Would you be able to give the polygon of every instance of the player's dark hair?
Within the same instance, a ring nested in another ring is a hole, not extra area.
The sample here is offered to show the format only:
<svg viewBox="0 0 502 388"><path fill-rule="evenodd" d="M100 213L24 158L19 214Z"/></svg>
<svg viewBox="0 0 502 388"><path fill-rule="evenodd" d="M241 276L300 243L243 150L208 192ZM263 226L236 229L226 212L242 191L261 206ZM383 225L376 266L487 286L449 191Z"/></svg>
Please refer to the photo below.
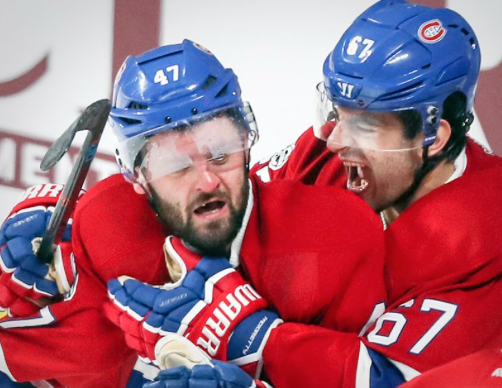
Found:
<svg viewBox="0 0 502 388"><path fill-rule="evenodd" d="M470 112L466 112L466 96L461 92L455 92L445 99L443 107L442 119L446 120L450 125L452 129L451 135L448 141L442 151L432 159L438 162L445 159L452 163L460 153L466 144L466 134L470 128L473 120L473 114ZM422 120L419 112L412 110L404 110L406 111L397 112L396 115L403 125L406 139L413 139L422 129Z"/></svg>
<svg viewBox="0 0 502 388"><path fill-rule="evenodd" d="M465 146L467 139L466 135L469 130L474 118L472 112L466 112L466 96L461 92L455 92L446 99L443 105L443 111L442 118L450 124L452 131L450 138L440 154L442 158L450 162L453 162Z"/></svg>
<svg viewBox="0 0 502 388"><path fill-rule="evenodd" d="M450 125L452 130L450 137L444 147L438 154L431 157L428 156L428 150L429 146L423 147L423 163L420 169L416 171L413 183L404 193L402 193L396 202L405 202L414 194L427 174L431 171L443 160L453 163L465 146L467 139L466 134L470 128L473 120L473 116L472 112L466 112L466 96L461 92L456 92L447 97L443 105L442 119L446 120ZM422 120L419 112L412 110L399 112L398 111L397 116L404 126L405 137L412 140L422 129Z"/></svg>
<svg viewBox="0 0 502 388"><path fill-rule="evenodd" d="M409 140L414 139L422 130L422 121L421 116L419 112L415 110L404 110L396 112L397 117L403 125L405 138Z"/></svg>

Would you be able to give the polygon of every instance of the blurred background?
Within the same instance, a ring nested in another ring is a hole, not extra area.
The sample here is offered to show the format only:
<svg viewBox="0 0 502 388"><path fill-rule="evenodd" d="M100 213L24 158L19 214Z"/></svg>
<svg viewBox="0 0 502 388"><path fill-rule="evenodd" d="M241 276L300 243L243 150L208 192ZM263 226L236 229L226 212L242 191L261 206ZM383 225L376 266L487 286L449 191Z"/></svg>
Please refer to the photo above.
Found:
<svg viewBox="0 0 502 388"><path fill-rule="evenodd" d="M351 1L329 0L290 1L286 0L148 0L144 1L130 0L0 0L0 168L0 224L18 200L24 188L46 182L65 183L79 148L74 148L47 174L39 170L40 161L48 148L89 104L99 99L110 98L115 73L128 54L137 54L162 44L178 43L187 37L210 49L224 65L233 69L239 77L244 99L250 102L256 114L261 136L253 152L253 162L268 157L294 141L313 121L314 87L322 78L322 63L348 25L374 1L366 0ZM502 135L497 131L502 119L502 4L497 0L418 0L415 2L435 7L447 6L461 13L473 27L479 39L482 53L482 71L476 103L476 119L470 135L497 154L502 156ZM118 171L112 154L114 143L108 127L104 134L86 184L88 188L97 181ZM77 137L76 145L83 140Z"/></svg>

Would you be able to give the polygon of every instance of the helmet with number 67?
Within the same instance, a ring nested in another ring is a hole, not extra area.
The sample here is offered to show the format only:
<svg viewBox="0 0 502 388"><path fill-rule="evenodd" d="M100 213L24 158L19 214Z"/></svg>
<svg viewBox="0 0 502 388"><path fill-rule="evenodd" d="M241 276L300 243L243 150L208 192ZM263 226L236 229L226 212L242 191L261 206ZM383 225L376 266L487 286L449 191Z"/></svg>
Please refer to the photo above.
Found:
<svg viewBox="0 0 502 388"><path fill-rule="evenodd" d="M433 144L445 101L452 93L461 92L466 99L465 110L468 115L473 109L475 91L480 69L480 53L478 41L471 27L460 15L449 9L435 9L420 5L411 4L404 0L381 0L361 14L345 32L333 51L328 56L323 66L324 82L318 86L318 116L316 120L318 128L327 122L334 105L352 109L379 111L395 111L414 110L419 112L422 119L422 129L425 135L423 146Z"/></svg>

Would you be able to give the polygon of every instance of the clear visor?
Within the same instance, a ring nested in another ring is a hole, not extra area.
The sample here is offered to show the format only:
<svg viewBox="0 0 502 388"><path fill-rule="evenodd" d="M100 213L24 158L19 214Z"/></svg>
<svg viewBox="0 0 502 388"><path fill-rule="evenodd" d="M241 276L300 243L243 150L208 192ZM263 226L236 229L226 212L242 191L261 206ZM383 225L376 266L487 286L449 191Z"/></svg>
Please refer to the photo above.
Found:
<svg viewBox="0 0 502 388"><path fill-rule="evenodd" d="M422 138L406 139L403 129L398 127L400 122L395 115L391 115L392 112L384 112L365 110L359 110L340 107L336 102L329 99L322 81L316 88L316 105L314 125L314 132L317 137L336 147L344 148L349 147L367 150L392 152L407 151L422 148Z"/></svg>
<svg viewBox="0 0 502 388"><path fill-rule="evenodd" d="M186 173L196 167L220 171L232 169L242 165L243 161L242 152L252 147L257 140L258 134L255 121L249 104L245 104L216 110L192 120L179 123L175 126L167 126L123 141L117 146L119 154L126 155L128 166L125 170L136 180L140 174L146 181L150 182L169 175Z"/></svg>

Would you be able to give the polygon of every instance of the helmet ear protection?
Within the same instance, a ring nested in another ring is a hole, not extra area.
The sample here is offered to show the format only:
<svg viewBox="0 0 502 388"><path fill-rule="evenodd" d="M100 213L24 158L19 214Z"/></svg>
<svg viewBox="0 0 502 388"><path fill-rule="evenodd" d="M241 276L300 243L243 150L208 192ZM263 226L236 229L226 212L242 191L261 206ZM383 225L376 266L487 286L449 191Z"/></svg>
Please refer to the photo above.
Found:
<svg viewBox="0 0 502 388"><path fill-rule="evenodd" d="M444 100L455 92L461 92L466 98L466 114L472 113L476 86L479 76L481 56L478 41L471 27L460 15L449 9L436 9L408 3L404 0L381 0L361 14L346 31L335 48L326 58L323 68L325 97L333 104L347 108L380 111L392 111L415 110L420 113L425 139L422 145L427 146L434 142L441 117Z"/></svg>
<svg viewBox="0 0 502 388"><path fill-rule="evenodd" d="M137 56L128 56L116 76L109 122L118 141L115 155L122 172L127 180L134 182L137 179L135 169L146 139L161 132L182 128L204 120L208 117L216 117L220 114L230 113L233 119L244 125L253 136L253 143L257 138L257 131L253 114L250 105L241 101L241 92L237 77L231 69L225 68L211 52L195 42L184 40L181 44L169 45L156 48Z"/></svg>

